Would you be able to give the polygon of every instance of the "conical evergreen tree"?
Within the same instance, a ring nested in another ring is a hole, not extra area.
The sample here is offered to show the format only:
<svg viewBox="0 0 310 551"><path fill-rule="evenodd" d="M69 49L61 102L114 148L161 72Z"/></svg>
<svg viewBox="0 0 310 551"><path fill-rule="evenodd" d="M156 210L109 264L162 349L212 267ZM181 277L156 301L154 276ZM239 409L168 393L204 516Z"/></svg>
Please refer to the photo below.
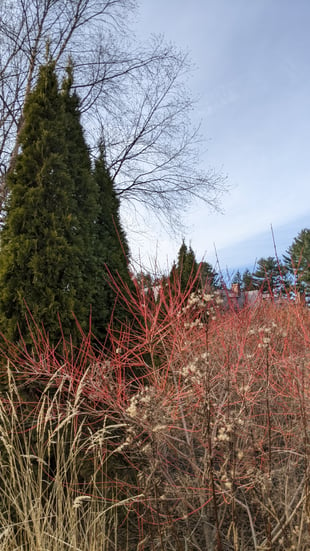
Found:
<svg viewBox="0 0 310 551"><path fill-rule="evenodd" d="M104 338L115 303L116 295L109 282L111 274L130 286L131 281L128 269L129 248L120 220L119 203L111 177L106 167L103 147L92 171L89 150L85 140L80 118L79 98L72 90L72 66L68 66L67 75L59 91L53 61L41 67L36 87L28 99L25 108L25 120L20 138L20 152L13 172L8 175L7 181L9 192L6 221L1 232L0 270L0 327L9 339L17 340L20 332L27 342L29 330L25 314L29 311L37 322L43 325L54 344L61 337L60 320L64 335L77 341L78 333L75 317L84 330L88 328L89 315L92 308L92 330L98 338ZM115 318L122 320L126 314L119 304Z"/></svg>
<svg viewBox="0 0 310 551"><path fill-rule="evenodd" d="M115 311L114 317L115 321L124 321L127 316L126 310L118 303L115 310L117 296L111 282L111 276L122 286L127 285L132 289L132 284L128 267L129 247L120 219L120 203L115 190L113 181L106 166L104 149L101 145L98 158L95 163L94 172L94 178L99 190L99 196L98 200L99 210L95 226L95 261L94 280L92 284L92 324L95 335L100 339L105 338L107 326L111 318L111 314Z"/></svg>
<svg viewBox="0 0 310 551"><path fill-rule="evenodd" d="M11 339L17 339L19 335L18 326L26 341L28 329L25 317L28 308L36 321L43 324L48 332L52 342L56 342L60 335L58 315L66 336L74 334L76 325L72 311L79 317L79 305L77 298L81 289L81 262L80 255L81 239L79 234L80 224L77 216L78 208L73 174L68 168L69 155L65 127L65 111L63 98L59 90L53 61L41 67L36 87L30 95L25 105L23 129L20 136L20 152L13 172L8 174L7 183L9 191L6 220L1 235L0 270L0 319L2 331Z"/></svg>
<svg viewBox="0 0 310 551"><path fill-rule="evenodd" d="M75 229L75 238L78 243L76 260L80 267L76 284L76 297L78 318L83 329L87 329L86 325L89 318L93 292L91 275L94 271L96 266L96 247L94 241L97 216L99 216L99 190L92 172L89 148L85 140L83 128L81 124L80 101L76 93L72 91L73 79L72 65L70 63L67 68L67 77L62 84L62 96L64 104L64 123L67 151L67 162L69 172L74 182L74 203L76 207L76 215L77 225Z"/></svg>
<svg viewBox="0 0 310 551"><path fill-rule="evenodd" d="M177 276L180 286L181 291L184 292L188 286L189 283L194 280L198 270L198 264L196 260L195 254L190 245L188 248L183 239L183 241L178 253L177 264L172 267L170 278L172 280ZM197 280L197 286L200 284Z"/></svg>

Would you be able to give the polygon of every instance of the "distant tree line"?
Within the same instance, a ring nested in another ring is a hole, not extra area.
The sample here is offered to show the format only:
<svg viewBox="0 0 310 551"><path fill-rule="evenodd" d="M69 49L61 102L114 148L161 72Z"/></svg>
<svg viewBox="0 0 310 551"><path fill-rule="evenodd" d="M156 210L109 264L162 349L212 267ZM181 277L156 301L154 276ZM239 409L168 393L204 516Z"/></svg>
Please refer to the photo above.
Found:
<svg viewBox="0 0 310 551"><path fill-rule="evenodd" d="M261 258L257 261L255 269L251 272L248 268L242 273L237 269L230 283L239 285L241 291L259 290L263 293L269 293L276 296L289 292L294 294L299 293L307 299L310 295L310 229L302 229L286 252L282 259L270 256L266 258ZM171 281L176 280L184 292L190 281L196 279L196 283L201 289L206 288L213 290L227 287L224 279L214 268L211 264L205 261L198 262L191 246L187 246L183 239L176 260L172 266L169 277ZM145 274L143 279L152 285L152 278L150 274Z"/></svg>
<svg viewBox="0 0 310 551"><path fill-rule="evenodd" d="M276 295L287 292L288 288L293 293L300 293L307 300L310 295L310 229L305 228L300 231L281 259L275 257L260 258L257 263L255 269L252 273L248 268L242 275L238 270L233 278L233 282L240 284L241 289L246 290L260 289L263 292L269 292Z"/></svg>

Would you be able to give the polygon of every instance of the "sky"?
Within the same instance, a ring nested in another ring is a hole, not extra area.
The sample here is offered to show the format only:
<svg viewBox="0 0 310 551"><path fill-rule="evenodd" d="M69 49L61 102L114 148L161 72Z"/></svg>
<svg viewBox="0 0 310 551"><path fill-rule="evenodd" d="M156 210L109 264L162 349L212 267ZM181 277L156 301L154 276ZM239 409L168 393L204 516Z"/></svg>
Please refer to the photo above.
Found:
<svg viewBox="0 0 310 551"><path fill-rule="evenodd" d="M211 212L203 203L195 204L186 217L187 230L183 234L187 243L191 244L198 260L205 259L224 272L232 274L238 269L253 268L259 258L275 255L272 227L278 255L282 255L302 229L310 225L310 0L190 0L141 0L135 27L137 37L142 39L152 34L164 34L166 39L188 52L194 68L189 84L193 96L199 97L194 118L201 120L201 132L205 142L205 148L200 160L202 169L213 169L226 175L230 190L222 199L223 214ZM160 269L166 270L176 257L182 238L169 236L158 226L151 226L138 236L128 232L132 254L146 265L154 266L155 258Z"/></svg>

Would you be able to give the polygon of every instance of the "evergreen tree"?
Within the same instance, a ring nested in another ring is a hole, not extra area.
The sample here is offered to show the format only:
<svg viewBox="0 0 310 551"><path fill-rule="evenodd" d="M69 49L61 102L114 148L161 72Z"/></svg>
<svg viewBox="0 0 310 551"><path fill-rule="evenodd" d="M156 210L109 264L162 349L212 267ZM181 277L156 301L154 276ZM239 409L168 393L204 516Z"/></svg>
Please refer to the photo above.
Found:
<svg viewBox="0 0 310 551"><path fill-rule="evenodd" d="M310 229L303 229L296 237L284 256L284 263L289 273L293 276L296 287L299 292L309 295L310 291Z"/></svg>
<svg viewBox="0 0 310 551"><path fill-rule="evenodd" d="M179 280L181 291L184 292L188 286L189 282L194 281L198 273L197 280L194 285L194 289L202 289L207 288L212 289L217 289L221 287L221 284L219 276L210 263L203 261L199 263L197 262L195 254L191 246L188 247L183 239L182 244L178 252L177 262L174 262L170 273L170 281L176 278Z"/></svg>
<svg viewBox="0 0 310 551"><path fill-rule="evenodd" d="M95 162L94 173L94 178L99 190L98 201L98 213L95 224L94 249L95 253L92 289L92 323L96 336L101 339L105 338L107 325L114 310L117 296L111 282L111 275L122 287L127 285L132 291L132 284L128 267L129 247L120 219L120 203L115 190L113 181L106 167L104 150L101 146L99 156ZM127 316L126 310L118 303L114 318L117 321L124 321Z"/></svg>
<svg viewBox="0 0 310 551"><path fill-rule="evenodd" d="M76 260L80 267L76 284L76 297L78 320L83 329L87 329L88 320L90 313L90 308L94 291L92 287L93 282L91 275L95 269L96 263L95 228L96 220L99 214L99 190L92 171L89 149L84 136L83 128L81 124L80 101L76 93L72 91L73 79L72 66L70 62L67 68L67 77L62 84L62 97L64 105L64 125L67 150L67 162L69 172L74 182L74 202L76 209L75 217L77 221L75 232L75 237L78 244L76 248Z"/></svg>
<svg viewBox="0 0 310 551"><path fill-rule="evenodd" d="M85 140L80 118L79 98L72 90L73 78L70 64L60 91L56 77L54 63L50 61L40 69L37 84L26 102L23 127L20 137L20 151L14 169L7 177L9 193L6 218L1 234L0 269L0 327L9 339L17 340L20 332L26 341L29 336L29 329L25 315L29 311L37 322L45 327L53 344L61 337L60 320L64 336L73 338L73 343L79 338L75 317L84 330L88 328L89 316L92 308L92 328L97 337L103 338L115 304L116 295L108 281L110 273L130 286L131 281L128 269L129 248L120 222L119 203L112 180L106 168L103 148L92 171L89 151ZM124 319L124 312L118 308L116 318Z"/></svg>
<svg viewBox="0 0 310 551"><path fill-rule="evenodd" d="M248 268L243 272L242 277L242 283L241 285L243 290L246 291L250 291L254 289L255 285L253 277L253 275Z"/></svg>
<svg viewBox="0 0 310 551"><path fill-rule="evenodd" d="M177 263L173 265L170 275L170 279L173 280L176 276L179 281L181 290L183 293L188 286L189 282L194 279L197 273L198 269L198 264L194 253L191 247L187 247L183 238L182 244L179 250L177 259Z"/></svg>
<svg viewBox="0 0 310 551"><path fill-rule="evenodd" d="M199 277L202 289L203 288L208 287L212 289L218 289L222 286L221 285L220 279L218 274L214 269L210 263L204 261L199 264Z"/></svg>
<svg viewBox="0 0 310 551"><path fill-rule="evenodd" d="M25 315L28 308L36 322L43 324L49 334L51 341L56 342L61 335L59 320L64 334L76 341L78 334L75 316L83 329L87 330L92 297L95 291L91 288L89 274L94 271L94 250L95 221L98 215L98 189L92 174L89 151L85 141L80 119L79 99L72 89L72 66L68 66L67 77L59 91L54 64L51 60L40 69L37 85L28 98L25 108L25 119L20 138L20 151L14 171L8 175L9 196L6 219L1 235L0 270L0 319L4 331L11 340L18 338L18 325L24 339L28 330Z"/></svg>
<svg viewBox="0 0 310 551"><path fill-rule="evenodd" d="M23 128L20 137L21 150L14 169L7 177L9 193L6 219L1 234L0 273L0 318L2 331L11 339L18 338L18 325L25 339L27 331L25 316L28 308L37 322L42 323L47 329L53 342L60 336L58 318L59 314L66 335L72 332L75 324L72 311L76 310L76 284L79 278L80 268L78 254L79 243L76 230L78 223L76 216L77 208L74 190L74 181L68 169L66 138L64 128L64 108L54 69L54 63L50 62L40 69L37 85L29 96L25 107Z"/></svg>
<svg viewBox="0 0 310 551"><path fill-rule="evenodd" d="M270 293L277 296L283 292L285 288L286 284L286 277L287 271L284 265L280 264L279 263L276 258L272 257L262 258L257 262L257 268L253 274L253 282L254 288L259 289L263 292Z"/></svg>

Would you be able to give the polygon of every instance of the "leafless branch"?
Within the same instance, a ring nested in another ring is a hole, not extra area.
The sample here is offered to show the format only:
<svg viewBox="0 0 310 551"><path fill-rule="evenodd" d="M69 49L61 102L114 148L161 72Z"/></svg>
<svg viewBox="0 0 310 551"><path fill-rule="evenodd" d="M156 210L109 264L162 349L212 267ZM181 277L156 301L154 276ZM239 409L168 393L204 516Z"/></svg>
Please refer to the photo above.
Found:
<svg viewBox="0 0 310 551"><path fill-rule="evenodd" d="M162 217L173 217L192 199L200 199L212 206L217 206L219 197L225 187L223 178L212 171L201 171L199 156L199 127L192 127L190 113L194 103L183 83L190 67L187 56L171 45L167 45L161 37L153 38L146 44L137 44L125 24L134 7L134 0L9 0L4 0L0 6L0 122L1 131L0 158L1 197L5 198L5 174L14 164L18 152L20 131L23 124L23 106L33 87L40 65L46 61L46 47L48 43L50 57L54 59L61 79L70 56L74 66L75 88L80 97L84 124L90 146L95 148L100 140L105 142L108 167L114 180L119 196L138 205L142 204Z"/></svg>

